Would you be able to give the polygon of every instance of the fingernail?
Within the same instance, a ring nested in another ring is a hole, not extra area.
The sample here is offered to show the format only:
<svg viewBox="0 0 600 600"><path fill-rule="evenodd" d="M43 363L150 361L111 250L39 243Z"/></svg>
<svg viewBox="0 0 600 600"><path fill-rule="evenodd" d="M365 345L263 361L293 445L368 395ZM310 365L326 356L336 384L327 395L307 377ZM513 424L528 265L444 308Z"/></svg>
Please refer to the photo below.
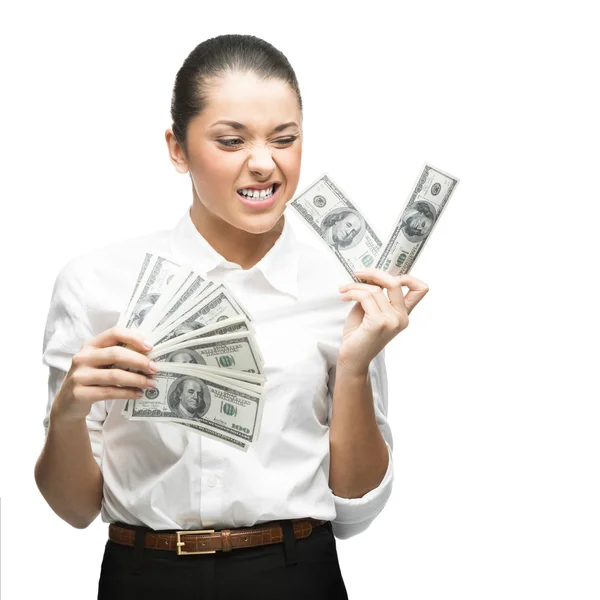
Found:
<svg viewBox="0 0 600 600"><path fill-rule="evenodd" d="M144 395L144 391L142 390L137 390L135 394L136 398L140 398Z"/></svg>
<svg viewBox="0 0 600 600"><path fill-rule="evenodd" d="M149 350L150 349L152 349L153 345L150 341L146 340L144 340L143 343L144 347Z"/></svg>
<svg viewBox="0 0 600 600"><path fill-rule="evenodd" d="M158 367L157 363L153 360L149 362L149 369L154 372L157 372L158 368Z"/></svg>
<svg viewBox="0 0 600 600"><path fill-rule="evenodd" d="M152 388L156 387L156 380L151 378L147 378L147 382L148 386L152 387Z"/></svg>

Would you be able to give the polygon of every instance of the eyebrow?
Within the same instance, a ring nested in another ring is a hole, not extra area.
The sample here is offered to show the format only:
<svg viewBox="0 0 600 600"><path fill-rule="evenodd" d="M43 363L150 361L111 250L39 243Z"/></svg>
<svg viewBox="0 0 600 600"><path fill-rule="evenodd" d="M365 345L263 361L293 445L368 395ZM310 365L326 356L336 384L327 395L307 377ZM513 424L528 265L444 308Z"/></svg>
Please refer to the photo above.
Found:
<svg viewBox="0 0 600 600"><path fill-rule="evenodd" d="M238 122L229 120L219 120L211 125L210 128L220 124L227 125L237 130L247 130L246 126ZM296 126L297 128L298 124L292 121L276 126L273 130L273 132L279 132L289 127Z"/></svg>

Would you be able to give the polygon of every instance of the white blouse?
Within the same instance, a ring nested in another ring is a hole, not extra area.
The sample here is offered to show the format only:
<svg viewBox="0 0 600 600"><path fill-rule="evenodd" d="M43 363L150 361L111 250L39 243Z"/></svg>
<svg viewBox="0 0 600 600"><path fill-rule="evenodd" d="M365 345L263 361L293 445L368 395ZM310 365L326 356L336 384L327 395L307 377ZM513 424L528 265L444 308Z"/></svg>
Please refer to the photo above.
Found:
<svg viewBox="0 0 600 600"><path fill-rule="evenodd" d="M197 231L187 211L176 227L90 251L71 260L57 275L43 339L43 364L49 367L49 394L44 425L47 434L51 404L82 342L115 325L130 296L146 252L156 253L217 282L225 282L250 314L264 362L266 381L260 438L244 453L185 428L163 423L128 420L121 415L122 399L95 402L86 420L93 454L104 476L101 518L106 523L118 521L158 529L217 529L249 526L272 520L308 517L331 520L336 538L346 539L366 529L389 500L393 483L392 436L387 420L388 393L384 351L374 358L369 368L377 422L388 447L389 467L380 485L360 498L347 499L335 496L329 486L329 430L338 351L345 319L353 303L340 300L338 287L351 279L325 247L322 252L298 239L286 214L283 232L261 261L247 271L220 256Z"/></svg>

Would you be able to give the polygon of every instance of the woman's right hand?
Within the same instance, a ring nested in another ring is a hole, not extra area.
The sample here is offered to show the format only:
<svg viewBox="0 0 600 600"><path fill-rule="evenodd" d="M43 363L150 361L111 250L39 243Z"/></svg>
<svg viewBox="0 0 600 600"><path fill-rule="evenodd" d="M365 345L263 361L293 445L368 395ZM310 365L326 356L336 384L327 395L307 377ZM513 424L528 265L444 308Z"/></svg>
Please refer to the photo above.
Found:
<svg viewBox="0 0 600 600"><path fill-rule="evenodd" d="M115 326L84 342L79 352L73 356L71 367L64 379L60 388L56 395L51 409L54 416L62 420L83 420L89 415L93 403L103 400L126 399L135 399L140 397L144 390L152 388L152 380L145 375L120 369L113 365L119 365L153 375L156 371L156 364L145 355L152 348L145 345L143 336L134 330ZM129 349L116 344L120 343L130 346Z"/></svg>

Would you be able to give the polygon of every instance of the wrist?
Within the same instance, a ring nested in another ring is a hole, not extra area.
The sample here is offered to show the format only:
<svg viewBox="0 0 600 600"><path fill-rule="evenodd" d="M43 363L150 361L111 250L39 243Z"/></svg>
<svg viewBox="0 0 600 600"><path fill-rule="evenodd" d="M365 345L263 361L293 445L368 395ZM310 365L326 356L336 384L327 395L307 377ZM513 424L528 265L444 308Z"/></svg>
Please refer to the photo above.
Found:
<svg viewBox="0 0 600 600"><path fill-rule="evenodd" d="M367 379L369 371L369 364L364 365L358 364L345 360L341 357L338 357L336 372L336 378L340 374L356 379Z"/></svg>
<svg viewBox="0 0 600 600"><path fill-rule="evenodd" d="M88 412L87 414L83 414L79 407L64 402L61 397L57 396L52 405L49 416L49 422L55 427L65 428L66 427L78 427L81 423L85 423Z"/></svg>

